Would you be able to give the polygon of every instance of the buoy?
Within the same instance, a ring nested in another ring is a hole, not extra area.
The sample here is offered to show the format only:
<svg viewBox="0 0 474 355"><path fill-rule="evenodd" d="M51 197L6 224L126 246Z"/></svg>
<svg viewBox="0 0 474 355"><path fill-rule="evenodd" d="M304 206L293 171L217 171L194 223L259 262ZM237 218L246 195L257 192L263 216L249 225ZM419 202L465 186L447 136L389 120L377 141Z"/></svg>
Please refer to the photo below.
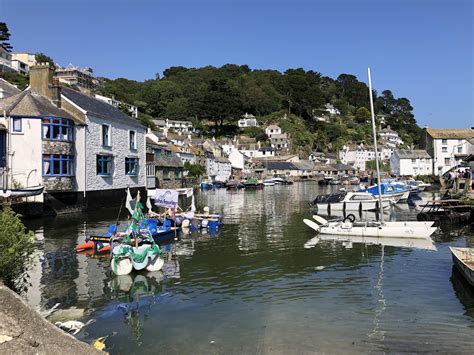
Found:
<svg viewBox="0 0 474 355"><path fill-rule="evenodd" d="M93 249L94 245L94 243L93 241L89 241L87 242L82 244L76 247L75 248L76 251L80 251L89 249Z"/></svg>
<svg viewBox="0 0 474 355"><path fill-rule="evenodd" d="M129 258L124 258L117 261L113 258L112 257L111 264L111 268L113 272L117 275L127 275L131 272L133 268L133 264Z"/></svg>
<svg viewBox="0 0 474 355"><path fill-rule="evenodd" d="M209 212L210 210L208 206L205 206L203 210L205 212L202 214L206 215L209 215Z"/></svg>
<svg viewBox="0 0 474 355"><path fill-rule="evenodd" d="M208 220L207 219L203 219L201 223L201 227L203 228L207 228L208 224Z"/></svg>
<svg viewBox="0 0 474 355"><path fill-rule="evenodd" d="M188 219L184 219L186 220L183 220L181 227L182 225L182 228L189 228L190 224L190 221Z"/></svg>

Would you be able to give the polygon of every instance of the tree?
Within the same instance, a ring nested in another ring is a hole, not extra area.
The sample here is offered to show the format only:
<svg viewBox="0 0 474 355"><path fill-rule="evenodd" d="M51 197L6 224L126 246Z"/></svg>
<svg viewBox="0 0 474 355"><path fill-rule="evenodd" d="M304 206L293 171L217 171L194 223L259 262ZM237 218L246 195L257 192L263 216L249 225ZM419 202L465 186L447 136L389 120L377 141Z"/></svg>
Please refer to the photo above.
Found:
<svg viewBox="0 0 474 355"><path fill-rule="evenodd" d="M35 62L38 63L50 63L48 64L52 67L54 67L55 62L54 61L51 57L43 53L40 52L35 54Z"/></svg>
<svg viewBox="0 0 474 355"><path fill-rule="evenodd" d="M206 167L203 166L199 164L192 164L187 161L184 164L184 169L188 171L188 176L192 178L199 178L205 174L206 174Z"/></svg>
<svg viewBox="0 0 474 355"><path fill-rule="evenodd" d="M19 292L23 291L22 288L26 279L24 278L18 282L18 279L22 277L24 273L33 251L34 241L34 237L33 232L27 231L21 220L19 215L7 207L0 214L0 245L2 246L0 249L0 277L8 287L12 288Z"/></svg>
<svg viewBox="0 0 474 355"><path fill-rule="evenodd" d="M4 22L0 22L0 44L6 51L11 52L11 51L13 48L9 42L10 36L11 36L9 32L7 24Z"/></svg>
<svg viewBox="0 0 474 355"><path fill-rule="evenodd" d="M359 107L356 111L355 114L355 118L357 123L359 123L363 124L367 122L367 120L371 118L371 114L370 112L367 108L363 107Z"/></svg>

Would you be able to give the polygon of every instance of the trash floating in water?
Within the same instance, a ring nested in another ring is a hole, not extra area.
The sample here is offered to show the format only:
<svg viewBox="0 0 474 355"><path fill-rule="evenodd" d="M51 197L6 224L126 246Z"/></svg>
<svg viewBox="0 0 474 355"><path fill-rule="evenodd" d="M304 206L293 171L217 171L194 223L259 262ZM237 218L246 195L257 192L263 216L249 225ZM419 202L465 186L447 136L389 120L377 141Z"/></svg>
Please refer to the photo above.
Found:
<svg viewBox="0 0 474 355"><path fill-rule="evenodd" d="M0 335L0 344L10 341L14 338L13 337L6 335Z"/></svg>
<svg viewBox="0 0 474 355"><path fill-rule="evenodd" d="M318 266L314 268L316 269L314 270L320 271L324 269L326 267L322 266Z"/></svg>
<svg viewBox="0 0 474 355"><path fill-rule="evenodd" d="M94 341L93 346L96 349L100 350L104 350L105 348L105 340L109 337L107 336L102 336L104 337L100 337Z"/></svg>
<svg viewBox="0 0 474 355"><path fill-rule="evenodd" d="M72 320L64 322L58 322L54 323L56 326L65 331L71 333L76 334L85 326L90 324L95 321L92 319L90 320L84 324L83 322L77 321Z"/></svg>
<svg viewBox="0 0 474 355"><path fill-rule="evenodd" d="M60 322L65 322L69 320L77 320L85 316L85 309L79 308L57 309L56 304L53 308L45 312L50 314L44 315L49 321L53 323Z"/></svg>

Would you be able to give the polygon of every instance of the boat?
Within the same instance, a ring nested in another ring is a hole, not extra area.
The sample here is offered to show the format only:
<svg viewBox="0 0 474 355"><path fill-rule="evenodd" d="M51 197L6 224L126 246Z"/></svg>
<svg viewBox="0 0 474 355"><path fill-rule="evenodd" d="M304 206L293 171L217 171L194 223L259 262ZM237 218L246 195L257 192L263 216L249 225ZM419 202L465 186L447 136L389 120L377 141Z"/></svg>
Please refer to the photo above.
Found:
<svg viewBox="0 0 474 355"><path fill-rule="evenodd" d="M311 205L316 206L319 211L327 210L328 212L337 210L342 211L370 211L378 209L380 202L371 194L367 192L352 192L342 192L326 195L319 195L312 201ZM390 207L392 202L390 199L383 199L382 204L384 209Z"/></svg>
<svg viewBox="0 0 474 355"><path fill-rule="evenodd" d="M328 185L334 178L333 176L325 175L324 174L323 178L318 180L318 184L321 185Z"/></svg>
<svg viewBox="0 0 474 355"><path fill-rule="evenodd" d="M433 222L399 221L401 222L383 222L373 221L355 222L355 215L348 215L344 220L328 221L320 216L314 215L315 222L304 218L304 223L309 227L316 231L321 235L357 236L362 237L374 237L378 238L383 237L408 238L421 239L429 237L438 229L432 226Z"/></svg>
<svg viewBox="0 0 474 355"><path fill-rule="evenodd" d="M338 178L334 179L333 179L329 181L329 184L332 185L339 185L341 184L341 180Z"/></svg>
<svg viewBox="0 0 474 355"><path fill-rule="evenodd" d="M205 191L208 190L213 189L214 185L209 181L205 180L203 181L202 181L200 185L201 189Z"/></svg>
<svg viewBox="0 0 474 355"><path fill-rule="evenodd" d="M241 182L235 179L234 179L227 181L226 185L225 185L227 190L235 190L243 188L244 186Z"/></svg>
<svg viewBox="0 0 474 355"><path fill-rule="evenodd" d="M469 283L470 285L474 287L474 248L449 247L452 254L453 263L459 270L464 277Z"/></svg>
<svg viewBox="0 0 474 355"><path fill-rule="evenodd" d="M474 206L464 204L460 199L447 199L443 200L434 200L420 206L422 209L417 216L417 220L422 221L435 221L438 223L444 223L457 224L468 223L474 220Z"/></svg>
<svg viewBox="0 0 474 355"><path fill-rule="evenodd" d="M360 180L359 178L355 176L351 176L348 181L349 181L350 186L351 185L358 185L360 184Z"/></svg>
<svg viewBox="0 0 474 355"><path fill-rule="evenodd" d="M271 178L272 179L267 179L263 180L263 185L266 186L274 186L276 184L274 180Z"/></svg>
<svg viewBox="0 0 474 355"><path fill-rule="evenodd" d="M321 241L338 241L344 243L347 248L353 243L358 243L372 245L378 245L396 247L412 248L436 251L437 249L431 238L411 238L389 237L354 236L334 235L317 235L305 243L304 248L312 248Z"/></svg>
<svg viewBox="0 0 474 355"><path fill-rule="evenodd" d="M361 222L356 222L355 215L348 215L343 221L328 221L318 215L312 216L318 223L308 219L303 219L305 224L322 235L366 236L375 237L427 238L435 232L437 228L433 227L432 221L425 222L419 221L384 222L382 208L378 208L379 221L373 222L369 221ZM379 164L378 153L377 137L375 125L375 116L373 100L373 94L370 73L370 68L368 68L368 74L369 92L375 157L377 177L377 188L378 206L383 206L382 189L382 183ZM340 201L336 201L335 206L341 206ZM331 202L321 205L324 206L329 206ZM350 196L348 192L344 197ZM347 202L344 206L347 208Z"/></svg>
<svg viewBox="0 0 474 355"><path fill-rule="evenodd" d="M32 187L21 188L5 189L0 189L0 197L3 198L20 198L25 197L36 196L42 194L44 190L44 186L36 186Z"/></svg>
<svg viewBox="0 0 474 355"><path fill-rule="evenodd" d="M245 189L258 189L263 187L263 184L259 183L259 182L256 177L252 177L243 182L245 183L242 184L244 185Z"/></svg>
<svg viewBox="0 0 474 355"><path fill-rule="evenodd" d="M410 189L406 188L399 184L380 183L380 189L382 196L386 198L390 198L396 203L400 201L404 201L408 200L410 193ZM364 189L359 189L358 192L368 192L372 194L376 198L378 198L379 188L378 184L371 186Z"/></svg>

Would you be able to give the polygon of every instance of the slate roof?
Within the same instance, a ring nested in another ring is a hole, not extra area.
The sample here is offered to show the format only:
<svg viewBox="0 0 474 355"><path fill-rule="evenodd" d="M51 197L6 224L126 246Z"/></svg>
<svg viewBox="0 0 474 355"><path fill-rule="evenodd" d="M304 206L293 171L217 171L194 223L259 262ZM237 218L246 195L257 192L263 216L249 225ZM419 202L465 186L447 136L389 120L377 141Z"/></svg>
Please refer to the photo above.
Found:
<svg viewBox="0 0 474 355"><path fill-rule="evenodd" d="M288 162L276 162L270 161L265 163L265 168L268 170L298 170L298 168L294 163Z"/></svg>
<svg viewBox="0 0 474 355"><path fill-rule="evenodd" d="M281 133L283 134L273 134L270 138L270 140L279 139L286 139L288 138L286 133Z"/></svg>
<svg viewBox="0 0 474 355"><path fill-rule="evenodd" d="M338 171L353 170L351 171L356 170L351 166L346 164L340 163L336 163L338 164L332 164L332 167Z"/></svg>
<svg viewBox="0 0 474 355"><path fill-rule="evenodd" d="M400 159L419 159L417 158L424 159L431 159L431 156L424 150L396 150L395 152Z"/></svg>
<svg viewBox="0 0 474 355"><path fill-rule="evenodd" d="M261 151L275 151L275 149L271 147L262 147L258 150Z"/></svg>
<svg viewBox="0 0 474 355"><path fill-rule="evenodd" d="M280 127L276 125L272 124L268 126L267 125L267 129L280 129Z"/></svg>
<svg viewBox="0 0 474 355"><path fill-rule="evenodd" d="M103 101L97 99L90 96L73 90L68 88L62 88L62 95L71 101L84 110L89 114L102 119L125 123L129 124L134 126L143 127L138 120L135 119L109 104Z"/></svg>
<svg viewBox="0 0 474 355"><path fill-rule="evenodd" d="M292 163L300 170L313 170L314 166L314 164L312 161L308 160L301 160L298 162Z"/></svg>
<svg viewBox="0 0 474 355"><path fill-rule="evenodd" d="M19 89L15 86L11 84L7 81L1 78L0 79L0 89L3 93L3 98L6 98L20 93L22 91Z"/></svg>
<svg viewBox="0 0 474 355"><path fill-rule="evenodd" d="M474 130L469 128L467 129L442 129L426 128L426 131L432 138L437 139L468 139L474 137Z"/></svg>
<svg viewBox="0 0 474 355"><path fill-rule="evenodd" d="M8 115L15 116L13 115L22 116L37 116L41 117L46 116L51 116L72 119L75 123L84 124L84 120L81 120L63 109L59 108L55 105L47 98L38 94L34 94L30 90L26 90L15 95L0 100L0 113L5 111Z"/></svg>

